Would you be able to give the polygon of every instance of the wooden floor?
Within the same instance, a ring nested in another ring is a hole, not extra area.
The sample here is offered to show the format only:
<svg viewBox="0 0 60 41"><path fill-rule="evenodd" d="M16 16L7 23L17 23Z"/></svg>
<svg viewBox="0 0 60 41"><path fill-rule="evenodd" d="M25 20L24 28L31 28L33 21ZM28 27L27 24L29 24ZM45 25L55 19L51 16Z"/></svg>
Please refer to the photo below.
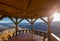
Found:
<svg viewBox="0 0 60 41"><path fill-rule="evenodd" d="M19 34L18 36L12 37L14 38L7 40L10 41L42 41L41 37L37 35L33 34L29 34L31 33L27 34Z"/></svg>

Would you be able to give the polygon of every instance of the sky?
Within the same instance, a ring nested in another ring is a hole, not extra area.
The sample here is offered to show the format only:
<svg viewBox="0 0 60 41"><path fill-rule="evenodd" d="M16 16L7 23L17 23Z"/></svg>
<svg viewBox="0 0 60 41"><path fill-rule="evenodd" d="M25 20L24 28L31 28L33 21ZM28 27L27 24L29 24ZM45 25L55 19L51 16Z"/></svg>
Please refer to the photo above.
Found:
<svg viewBox="0 0 60 41"><path fill-rule="evenodd" d="M1 21L0 19L0 23L12 23L12 21L7 17L5 19L4 17ZM42 20L41 19L37 19L36 22L42 22ZM21 21L24 22L28 22L25 20Z"/></svg>
<svg viewBox="0 0 60 41"><path fill-rule="evenodd" d="M54 20L53 18L53 21L60 21L60 13L55 12L52 16L53 16ZM12 23L12 21L7 17L5 19L4 17L1 21L0 19L0 23ZM40 19L39 19L35 22L44 22ZM21 21L24 22L28 22L25 20ZM43 18L46 20L47 20L47 18Z"/></svg>
<svg viewBox="0 0 60 41"><path fill-rule="evenodd" d="M0 20L0 23L8 23L13 22L8 18L2 18L4 19Z"/></svg>
<svg viewBox="0 0 60 41"><path fill-rule="evenodd" d="M2 20L0 20L0 23L12 23L12 21L8 18L7 17ZM54 21L60 21L60 18L56 18L54 19L52 20ZM40 19L39 19L35 22L44 22ZM21 21L24 22L28 22L25 20ZM45 20L47 20L46 17Z"/></svg>

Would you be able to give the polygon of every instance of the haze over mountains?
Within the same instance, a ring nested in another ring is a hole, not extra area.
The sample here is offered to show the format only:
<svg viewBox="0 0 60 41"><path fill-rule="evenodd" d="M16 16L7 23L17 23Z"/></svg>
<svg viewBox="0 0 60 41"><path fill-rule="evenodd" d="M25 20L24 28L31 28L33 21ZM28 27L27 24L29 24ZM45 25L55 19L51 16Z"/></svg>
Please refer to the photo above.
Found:
<svg viewBox="0 0 60 41"><path fill-rule="evenodd" d="M60 22L52 22L51 25L51 31L55 34L60 37ZM35 30L41 30L48 31L48 25L46 23L42 22L37 22L33 25ZM16 26L12 23L0 23L0 31L1 31L5 29L14 27ZM31 29L31 25L28 23L22 22L24 23L21 23L17 26L23 28Z"/></svg>

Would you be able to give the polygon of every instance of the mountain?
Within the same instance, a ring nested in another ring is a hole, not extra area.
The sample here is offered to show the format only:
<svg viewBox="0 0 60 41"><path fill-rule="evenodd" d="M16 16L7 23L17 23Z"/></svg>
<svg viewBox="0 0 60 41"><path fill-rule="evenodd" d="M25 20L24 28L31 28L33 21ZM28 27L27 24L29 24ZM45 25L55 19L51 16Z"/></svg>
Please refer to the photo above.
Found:
<svg viewBox="0 0 60 41"><path fill-rule="evenodd" d="M48 31L48 25L46 23L42 22L36 22L36 24L35 22L33 26L35 30L41 30ZM51 25L51 31L55 34L60 37L60 22L52 22ZM2 29L15 27L16 26L12 23L0 23L0 32ZM23 28L31 29L31 24L24 22L21 23L17 26Z"/></svg>

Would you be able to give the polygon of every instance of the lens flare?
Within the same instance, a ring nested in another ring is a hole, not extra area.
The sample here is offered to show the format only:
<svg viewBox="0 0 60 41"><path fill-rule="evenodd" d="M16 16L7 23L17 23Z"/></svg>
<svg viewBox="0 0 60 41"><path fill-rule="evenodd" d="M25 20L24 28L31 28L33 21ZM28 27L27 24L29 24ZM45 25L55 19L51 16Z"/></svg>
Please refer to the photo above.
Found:
<svg viewBox="0 0 60 41"><path fill-rule="evenodd" d="M54 20L55 21L60 21L60 13L56 12L53 14Z"/></svg>

